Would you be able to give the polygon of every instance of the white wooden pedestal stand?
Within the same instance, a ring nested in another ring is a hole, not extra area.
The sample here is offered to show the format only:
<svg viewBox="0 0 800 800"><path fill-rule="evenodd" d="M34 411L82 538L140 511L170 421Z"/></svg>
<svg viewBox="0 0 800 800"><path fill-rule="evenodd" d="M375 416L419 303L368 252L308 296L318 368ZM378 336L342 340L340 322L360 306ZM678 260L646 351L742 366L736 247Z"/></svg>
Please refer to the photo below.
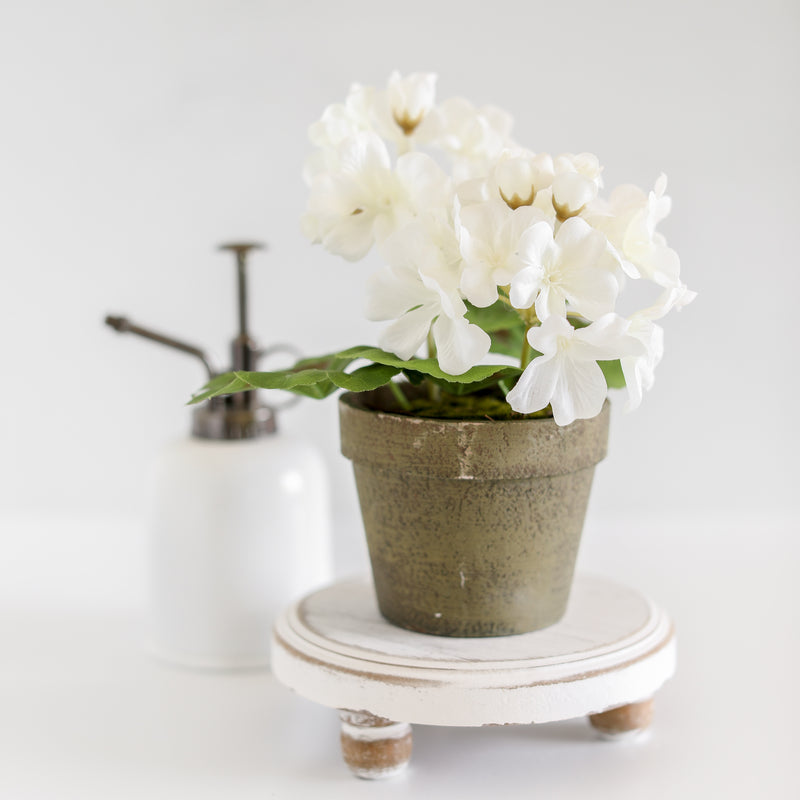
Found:
<svg viewBox="0 0 800 800"><path fill-rule="evenodd" d="M568 611L559 623L547 629L523 635L472 639L431 636L404 630L385 621L379 613L371 583L367 579L343 581L311 594L283 613L275 625L271 664L277 679L309 700L340 710L342 721L341 743L345 761L358 777L377 778L395 774L405 766L411 755L411 723L450 726L540 723L586 716L602 736L615 737L636 734L648 726L652 712L652 696L675 671L675 644L671 621L663 611L633 589L597 577L579 576L575 581Z"/></svg>

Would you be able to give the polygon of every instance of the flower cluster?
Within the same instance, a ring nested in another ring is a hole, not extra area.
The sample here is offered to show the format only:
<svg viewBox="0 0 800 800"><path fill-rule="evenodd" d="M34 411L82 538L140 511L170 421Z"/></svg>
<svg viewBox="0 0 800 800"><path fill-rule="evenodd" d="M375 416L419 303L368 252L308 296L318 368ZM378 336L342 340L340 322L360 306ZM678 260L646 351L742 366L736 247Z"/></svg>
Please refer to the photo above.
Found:
<svg viewBox="0 0 800 800"><path fill-rule="evenodd" d="M309 132L315 149L304 169L310 193L302 228L312 240L348 260L359 260L376 246L386 266L368 279L367 315L372 320L390 322L378 341L383 349L407 361L427 342L443 372L457 377L479 364L493 347L492 332L480 326L480 316L469 312L502 304L512 310L524 325L519 357L523 372L505 399L515 411L527 414L550 406L559 426L600 413L608 385L599 362L619 361L627 388L629 409L637 406L653 382L654 370L663 354L663 330L656 322L671 310L687 304L695 295L680 281L679 258L655 228L671 209L663 174L649 193L627 184L602 197L601 167L595 155L534 153L511 139L511 117L494 107L477 108L462 98L436 102L435 74L393 75L384 90L354 85L343 104L330 105ZM629 281L644 281L654 288L648 307L624 315L617 310L620 293Z"/></svg>

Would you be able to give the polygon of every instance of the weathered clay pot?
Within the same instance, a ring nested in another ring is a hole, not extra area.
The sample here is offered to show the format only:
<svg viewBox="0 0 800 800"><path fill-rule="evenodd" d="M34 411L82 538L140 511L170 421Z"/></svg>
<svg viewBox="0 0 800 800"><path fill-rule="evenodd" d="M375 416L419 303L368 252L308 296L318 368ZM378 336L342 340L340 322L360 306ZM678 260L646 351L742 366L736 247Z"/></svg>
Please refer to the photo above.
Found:
<svg viewBox="0 0 800 800"><path fill-rule="evenodd" d="M428 419L391 413L394 403L385 389L343 396L339 399L342 451L353 463L380 611L391 623L420 632L447 636L482 637L528 632L552 625L564 616L595 465L606 455L609 414L607 402L599 416L560 427L551 419L497 421Z"/></svg>

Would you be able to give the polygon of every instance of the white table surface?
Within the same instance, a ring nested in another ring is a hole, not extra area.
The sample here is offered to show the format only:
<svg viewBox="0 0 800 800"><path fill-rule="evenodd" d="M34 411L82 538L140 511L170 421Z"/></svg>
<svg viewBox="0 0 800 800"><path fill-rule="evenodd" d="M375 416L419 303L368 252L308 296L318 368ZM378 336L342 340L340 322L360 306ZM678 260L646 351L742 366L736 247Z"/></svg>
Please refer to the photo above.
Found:
<svg viewBox="0 0 800 800"><path fill-rule="evenodd" d="M398 778L376 784L353 779L340 757L337 714L293 695L265 672L222 674L184 671L152 660L142 646L143 526L122 520L31 515L0 518L0 800L75 800L305 798L591 798L794 798L800 796L800 772L795 766L798 743L798 570L800 566L797 519L755 520L589 521L580 559L581 567L625 581L655 598L675 619L678 635L678 673L657 695L654 727L644 742L601 742L583 720L530 727L466 728L414 727L415 750L409 770ZM340 553L340 567L361 568L362 552Z"/></svg>

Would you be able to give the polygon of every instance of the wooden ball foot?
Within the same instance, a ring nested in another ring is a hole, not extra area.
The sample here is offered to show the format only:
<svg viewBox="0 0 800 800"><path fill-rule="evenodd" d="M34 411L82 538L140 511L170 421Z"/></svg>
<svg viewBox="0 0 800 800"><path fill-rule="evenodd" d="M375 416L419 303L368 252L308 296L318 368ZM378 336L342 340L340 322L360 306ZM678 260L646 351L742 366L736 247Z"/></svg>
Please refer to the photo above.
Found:
<svg viewBox="0 0 800 800"><path fill-rule="evenodd" d="M341 711L341 742L343 759L357 777L368 779L379 779L393 776L402 771L406 766L411 756L412 744L411 726L407 723L399 723L365 712Z"/></svg>
<svg viewBox="0 0 800 800"><path fill-rule="evenodd" d="M653 699L644 701L628 704L599 713L590 715L589 720L591 724L600 734L603 738L614 739L633 737L645 731L651 723L653 715Z"/></svg>

